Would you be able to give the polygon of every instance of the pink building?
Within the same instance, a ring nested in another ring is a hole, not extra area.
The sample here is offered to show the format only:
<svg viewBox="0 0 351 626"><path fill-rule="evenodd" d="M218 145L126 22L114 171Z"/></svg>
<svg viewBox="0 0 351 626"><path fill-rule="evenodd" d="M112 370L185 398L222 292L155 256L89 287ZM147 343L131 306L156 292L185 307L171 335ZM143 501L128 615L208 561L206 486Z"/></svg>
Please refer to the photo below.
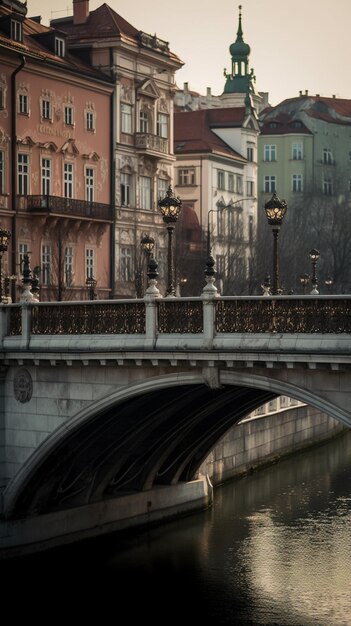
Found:
<svg viewBox="0 0 351 626"><path fill-rule="evenodd" d="M29 252L32 267L40 268L41 300L88 299L87 278L96 280L95 292L98 298L109 297L113 283L114 211L111 182L111 124L113 87L108 77L68 52L65 33L41 25L38 19L27 19L25 4L16 0L0 0L0 226L11 231L10 245L2 260L3 278L13 277L12 295L19 299L23 257ZM18 288L14 288L16 277Z"/></svg>

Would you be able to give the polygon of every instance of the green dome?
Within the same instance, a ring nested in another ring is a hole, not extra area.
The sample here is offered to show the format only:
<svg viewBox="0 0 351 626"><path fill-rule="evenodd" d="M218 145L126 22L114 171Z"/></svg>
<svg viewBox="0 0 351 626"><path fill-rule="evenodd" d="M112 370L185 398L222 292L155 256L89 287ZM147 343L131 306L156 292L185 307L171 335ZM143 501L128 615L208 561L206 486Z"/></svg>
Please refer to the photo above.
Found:
<svg viewBox="0 0 351 626"><path fill-rule="evenodd" d="M232 43L229 49L231 56L236 59L240 58L240 59L248 57L250 54L251 50L249 45L245 43L242 39L240 40L237 39L235 43Z"/></svg>

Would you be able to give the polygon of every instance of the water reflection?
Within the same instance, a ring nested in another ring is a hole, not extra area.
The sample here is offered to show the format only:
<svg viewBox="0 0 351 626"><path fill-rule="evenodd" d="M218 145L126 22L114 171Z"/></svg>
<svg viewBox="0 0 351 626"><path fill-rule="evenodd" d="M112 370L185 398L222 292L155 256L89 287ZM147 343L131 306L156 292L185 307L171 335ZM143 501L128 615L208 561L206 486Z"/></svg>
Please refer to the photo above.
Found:
<svg viewBox="0 0 351 626"><path fill-rule="evenodd" d="M217 625L264 626L351 626L350 580L351 568L351 432L329 444L286 460L252 475L217 489L214 508L206 512L127 537L118 535L75 547L60 549L45 555L25 559L7 569L7 581L19 586L19 575L27 582L35 568L37 585L47 583L61 589L64 581L64 593L60 597L60 606L64 607L77 583L83 584L85 597L90 601L88 605L106 609L101 614L100 624L109 623L111 609L122 623L149 621L152 625L179 624L191 621ZM64 569L64 578L58 573Z"/></svg>

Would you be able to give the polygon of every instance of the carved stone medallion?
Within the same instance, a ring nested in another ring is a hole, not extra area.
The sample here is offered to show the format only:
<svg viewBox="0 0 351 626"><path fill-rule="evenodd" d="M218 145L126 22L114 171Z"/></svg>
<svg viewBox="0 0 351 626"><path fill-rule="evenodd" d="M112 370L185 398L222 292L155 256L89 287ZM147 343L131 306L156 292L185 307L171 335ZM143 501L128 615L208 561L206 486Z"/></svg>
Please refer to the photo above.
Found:
<svg viewBox="0 0 351 626"><path fill-rule="evenodd" d="M23 403L29 402L32 396L33 390L33 383L32 378L30 374L27 369L21 368L15 375L13 384L15 397L18 402Z"/></svg>

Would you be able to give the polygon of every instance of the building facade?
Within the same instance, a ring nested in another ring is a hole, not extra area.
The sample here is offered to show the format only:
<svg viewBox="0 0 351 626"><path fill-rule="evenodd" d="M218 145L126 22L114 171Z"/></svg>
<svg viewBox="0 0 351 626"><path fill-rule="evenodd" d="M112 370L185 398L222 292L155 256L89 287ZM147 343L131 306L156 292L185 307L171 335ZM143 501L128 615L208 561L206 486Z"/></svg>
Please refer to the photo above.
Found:
<svg viewBox="0 0 351 626"><path fill-rule="evenodd" d="M174 159L173 146L173 99L175 87L175 71L183 65L179 58L170 51L168 43L135 28L104 3L94 11L89 11L89 0L73 0L73 16L51 21L52 25L66 33L69 48L113 78L115 87L113 118L114 166L114 194L116 210L114 295L120 297L135 297L138 291L136 281L142 271L145 284L145 261L140 243L142 238L147 235L155 240L154 254L159 263L161 289L165 283L167 243L167 233L157 206L158 199L165 196L168 186L172 184Z"/></svg>
<svg viewBox="0 0 351 626"><path fill-rule="evenodd" d="M113 87L107 77L70 53L64 33L40 24L40 20L27 18L26 4L16 1L0 0L0 39L1 57L0 80L0 204L1 226L11 231L10 247L3 259L3 279L14 300L20 298L24 256L29 254L32 268L36 267L41 286L41 300L84 299L88 298L87 279L96 280L96 292L100 298L110 297L112 287L111 249L114 216L111 200L110 174L111 170L110 120Z"/></svg>
<svg viewBox="0 0 351 626"><path fill-rule="evenodd" d="M197 215L207 247L207 254L211 251L216 263L217 285L222 294L229 295L251 292L252 262L255 246L255 239L257 212L256 188L257 172L257 145L258 125L256 117L250 107L203 110L185 113L176 113L175 118L175 151L176 155L175 178L175 190L189 210L193 210Z"/></svg>
<svg viewBox="0 0 351 626"><path fill-rule="evenodd" d="M351 100L315 96L300 92L298 97L285 100L273 108L268 108L260 114L261 132L258 143L258 190L259 204L262 208L274 191L288 202L288 210L282 229L282 251L286 258L286 265L294 268L295 274L288 279L295 291L298 287L299 275L310 270L308 255L310 248L317 248L320 252L319 268L322 282L328 281L320 287L327 294L330 290L330 279L334 285L334 292L346 292L351 288L351 276L349 270L351 259L351 248L347 234L350 228L351 184L350 168L351 152ZM268 228L262 211L262 229ZM289 239L294 242L295 250L290 250Z"/></svg>

